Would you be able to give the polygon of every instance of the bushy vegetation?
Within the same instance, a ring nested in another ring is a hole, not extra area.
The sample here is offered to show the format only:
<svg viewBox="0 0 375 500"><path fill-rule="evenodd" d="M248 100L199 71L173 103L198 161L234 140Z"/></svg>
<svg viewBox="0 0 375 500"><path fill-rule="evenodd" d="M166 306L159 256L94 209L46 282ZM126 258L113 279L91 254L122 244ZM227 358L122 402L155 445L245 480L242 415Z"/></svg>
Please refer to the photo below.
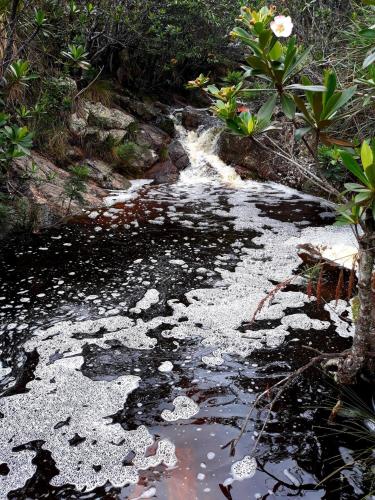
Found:
<svg viewBox="0 0 375 500"><path fill-rule="evenodd" d="M228 47L226 37L240 6L240 0L232 2L205 0L145 0L101 0L94 2L75 0L39 0L32 2L17 0L0 0L1 37L0 46L0 102L3 109L0 118L0 170L3 213L6 214L6 198L12 202L19 194L10 185L8 171L14 159L27 155L33 146L66 169L70 169L68 156L70 137L68 122L71 113L77 110L81 97L107 105L113 104L113 82L143 92L164 92L166 87L183 89L183 82L198 70L215 70L226 65L233 50ZM124 151L128 144L107 147L116 162L127 166L132 155Z"/></svg>

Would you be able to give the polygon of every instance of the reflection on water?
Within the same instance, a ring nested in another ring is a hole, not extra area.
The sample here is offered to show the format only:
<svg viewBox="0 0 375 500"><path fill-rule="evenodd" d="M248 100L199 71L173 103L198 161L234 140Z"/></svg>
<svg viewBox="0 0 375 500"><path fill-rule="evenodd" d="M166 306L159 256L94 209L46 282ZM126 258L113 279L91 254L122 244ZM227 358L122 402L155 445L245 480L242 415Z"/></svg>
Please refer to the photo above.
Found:
<svg viewBox="0 0 375 500"><path fill-rule="evenodd" d="M306 225L323 226L327 223L327 207L276 186L238 181L229 167L217 164L214 153L191 135L184 140L194 164L176 186L143 187L137 197L91 213L67 227L8 241L1 250L3 272L0 288L1 401L0 498L117 499L155 498L173 500L280 498L361 498L360 486L350 477L336 494L337 482L316 486L330 470L327 458L337 452L336 443L322 437L314 426L323 422L318 406L332 390L315 372L308 375L280 399L256 453L258 468L252 479L229 481L232 465L249 454L265 417L261 412L255 413L232 458L225 445L236 436L255 396L308 358L304 345L335 351L348 344L336 334L328 314L295 287L284 291L254 325L248 326L254 310L266 291L296 270L300 262L288 240L299 235ZM187 419L164 420L163 411L174 410L173 401L183 395L200 408ZM142 470L139 463L153 464L165 443L173 443L177 464L167 458ZM144 448L130 437L144 427L151 440ZM137 386L127 396L118 385L137 381ZM42 397L37 416L31 412L35 396ZM122 469L124 479L134 470L139 480L121 482ZM171 371L158 370L168 360ZM116 476L119 485L105 481ZM304 322L291 321L298 313ZM314 326L303 330L306 319Z"/></svg>

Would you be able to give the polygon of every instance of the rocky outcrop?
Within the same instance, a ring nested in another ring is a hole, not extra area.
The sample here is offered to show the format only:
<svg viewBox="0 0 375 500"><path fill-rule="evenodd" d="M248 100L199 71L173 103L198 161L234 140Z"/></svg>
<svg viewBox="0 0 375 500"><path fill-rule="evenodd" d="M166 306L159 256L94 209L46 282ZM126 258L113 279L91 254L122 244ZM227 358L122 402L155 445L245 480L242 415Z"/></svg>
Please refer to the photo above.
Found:
<svg viewBox="0 0 375 500"><path fill-rule="evenodd" d="M242 178L252 178L265 181L271 181L281 183L296 188L303 188L304 180L299 171L293 167L290 163L274 154L272 148L267 142L267 138L259 136L256 142L250 138L238 136L227 132L223 132L218 140L217 149L218 156L226 163L233 166ZM275 137L279 144L287 146L287 137Z"/></svg>
<svg viewBox="0 0 375 500"><path fill-rule="evenodd" d="M18 191L23 193L32 205L35 219L33 222L35 226L40 227L51 225L68 215L80 214L85 206L90 207L102 206L103 197L107 196L107 189L127 189L130 185L128 180L113 171L112 167L104 162L97 160L88 160L84 163L91 169L86 184L87 190L83 194L83 204L79 203L75 200L69 201L65 190L66 183L70 180L70 173L56 165L38 153L33 152L31 158L24 158L15 160L12 171L12 180L17 183ZM31 170L32 164L36 167Z"/></svg>
<svg viewBox="0 0 375 500"><path fill-rule="evenodd" d="M111 138L116 142L121 142L126 136L132 126L135 127L137 122L134 117L127 113L116 108L108 108L100 103L92 103L85 100L81 105L79 110L70 116L69 127L71 133L79 138L96 142L100 144Z"/></svg>
<svg viewBox="0 0 375 500"><path fill-rule="evenodd" d="M84 112L87 118L86 118L88 125L99 127L106 130L118 129L119 130L127 130L129 126L136 123L135 117L117 108L108 108L99 102L93 103L89 102L85 102L84 107Z"/></svg>

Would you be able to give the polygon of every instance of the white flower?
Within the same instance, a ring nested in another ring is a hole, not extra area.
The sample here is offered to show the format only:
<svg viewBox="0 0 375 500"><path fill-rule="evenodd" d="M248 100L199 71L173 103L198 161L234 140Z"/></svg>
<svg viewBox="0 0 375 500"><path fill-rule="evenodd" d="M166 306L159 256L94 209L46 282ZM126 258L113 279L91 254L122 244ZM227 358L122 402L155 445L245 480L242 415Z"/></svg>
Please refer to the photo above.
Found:
<svg viewBox="0 0 375 500"><path fill-rule="evenodd" d="M290 16L276 16L270 25L271 29L276 36L277 37L288 37L291 35L293 28L293 24Z"/></svg>

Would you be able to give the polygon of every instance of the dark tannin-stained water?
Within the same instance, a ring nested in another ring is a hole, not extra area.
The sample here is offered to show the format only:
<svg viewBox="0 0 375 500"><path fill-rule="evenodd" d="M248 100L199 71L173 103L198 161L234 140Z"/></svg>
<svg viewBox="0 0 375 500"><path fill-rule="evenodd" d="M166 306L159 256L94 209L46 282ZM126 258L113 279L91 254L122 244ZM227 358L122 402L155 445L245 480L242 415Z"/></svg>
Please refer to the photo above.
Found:
<svg viewBox="0 0 375 500"><path fill-rule="evenodd" d="M121 499L154 498L168 500L266 499L271 497L362 499L361 473L347 471L340 479L318 484L351 454L343 437L328 438L319 427L326 424L326 413L319 409L335 396L331 384L317 371L310 371L281 397L255 452L254 446L266 412L254 412L233 456L225 445L237 437L255 396L305 362L312 356L303 346L334 352L351 345L347 337L351 326L305 294L301 280L277 294L269 307L263 308L254 324L250 321L262 297L277 284L292 276L301 265L295 241L309 234L342 235L342 229L325 228L334 217L323 203L275 185L240 181L209 151L190 150L193 166L175 186L145 186L131 195L112 200L112 206L92 212L65 227L6 241L1 248L0 319L0 499ZM216 169L213 179L207 179L207 162ZM338 463L330 463L333 455L339 455Z"/></svg>

